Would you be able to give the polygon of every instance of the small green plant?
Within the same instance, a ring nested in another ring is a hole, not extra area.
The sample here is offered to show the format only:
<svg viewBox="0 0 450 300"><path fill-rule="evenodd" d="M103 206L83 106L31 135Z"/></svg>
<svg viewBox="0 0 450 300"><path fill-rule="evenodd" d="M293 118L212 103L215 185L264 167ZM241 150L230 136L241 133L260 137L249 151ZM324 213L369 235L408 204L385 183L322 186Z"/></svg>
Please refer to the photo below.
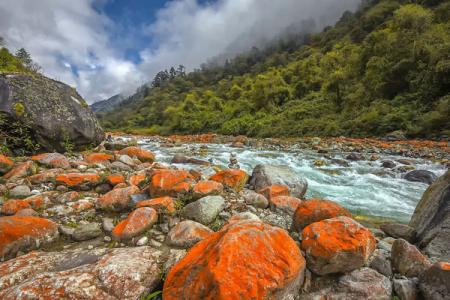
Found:
<svg viewBox="0 0 450 300"><path fill-rule="evenodd" d="M62 131L62 145L64 148L65 152L69 154L70 155L72 155L74 150L75 146L71 139L67 130L63 128Z"/></svg>
<svg viewBox="0 0 450 300"><path fill-rule="evenodd" d="M155 300L159 298L161 298L162 292L162 291L158 290L160 291L156 291L143 296L141 296L140 300Z"/></svg>

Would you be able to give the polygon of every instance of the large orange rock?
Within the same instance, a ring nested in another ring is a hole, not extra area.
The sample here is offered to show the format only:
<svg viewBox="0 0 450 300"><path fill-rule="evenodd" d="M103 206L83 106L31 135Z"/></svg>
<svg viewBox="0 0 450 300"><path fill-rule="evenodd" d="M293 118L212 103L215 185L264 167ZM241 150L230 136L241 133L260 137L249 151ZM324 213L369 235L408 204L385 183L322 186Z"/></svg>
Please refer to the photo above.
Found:
<svg viewBox="0 0 450 300"><path fill-rule="evenodd" d="M332 201L319 199L311 199L306 201L302 201L295 212L294 217L293 224L296 230L301 231L305 227L312 223L340 216L344 216L351 217L351 213L349 211L338 204Z"/></svg>
<svg viewBox="0 0 450 300"><path fill-rule="evenodd" d="M1 154L0 155L0 175L4 174L8 172L13 168L14 164L14 163L12 160L5 156Z"/></svg>
<svg viewBox="0 0 450 300"><path fill-rule="evenodd" d="M174 213L176 210L174 200L173 198L166 196L162 197L141 201L136 204L136 207L150 207L160 212Z"/></svg>
<svg viewBox="0 0 450 300"><path fill-rule="evenodd" d="M96 201L96 208L109 211L121 211L131 206L131 196L140 192L139 188L135 186L129 186L129 187L114 189L105 194Z"/></svg>
<svg viewBox="0 0 450 300"><path fill-rule="evenodd" d="M184 170L174 170L160 169L154 171L149 188L150 197L171 196L176 197L177 195L189 192L190 188L194 181L192 175L188 172Z"/></svg>
<svg viewBox="0 0 450 300"><path fill-rule="evenodd" d="M112 174L107 176L107 181L113 186L115 186L121 183L125 183L125 177L121 174Z"/></svg>
<svg viewBox="0 0 450 300"><path fill-rule="evenodd" d="M317 274L322 275L333 273L343 273L352 271L363 266L367 261L375 249L376 245L376 241L372 233L367 229L352 219L344 216L342 216L313 223L303 229L301 247L305 252L308 265L308 268Z"/></svg>
<svg viewBox="0 0 450 300"><path fill-rule="evenodd" d="M155 155L151 152L147 150L143 149L139 147L128 147L119 151L120 155L127 155L133 158L134 156L142 162L148 162L152 163L155 159Z"/></svg>
<svg viewBox="0 0 450 300"><path fill-rule="evenodd" d="M290 194L289 187L285 185L271 185L260 190L257 192L265 196L269 200L275 197L282 196L290 196Z"/></svg>
<svg viewBox="0 0 450 300"><path fill-rule="evenodd" d="M242 190L248 179L248 175L245 171L241 170L227 169L218 172L209 178L209 179L220 183L233 189L238 192Z"/></svg>
<svg viewBox="0 0 450 300"><path fill-rule="evenodd" d="M70 163L66 156L63 155L59 153L45 153L37 155L31 157L32 160L38 163L47 167L54 168L61 168L66 169L70 167Z"/></svg>
<svg viewBox="0 0 450 300"><path fill-rule="evenodd" d="M3 178L11 181L20 178L32 175L36 173L36 168L35 164L31 161L27 161L16 166L3 176Z"/></svg>
<svg viewBox="0 0 450 300"><path fill-rule="evenodd" d="M0 258L10 258L15 256L18 251L25 251L36 248L45 243L52 241L58 237L58 228L57 224L47 219L35 217L24 217L13 216L9 217L0 217Z"/></svg>
<svg viewBox="0 0 450 300"><path fill-rule="evenodd" d="M302 201L302 200L299 199L294 197L286 196L276 196L278 197L274 197L269 200L270 208L275 211L280 211L289 214L292 218L292 216Z"/></svg>
<svg viewBox="0 0 450 300"><path fill-rule="evenodd" d="M167 241L168 245L183 248L188 248L192 246L198 242L210 236L213 232L212 230L205 226L199 223L190 220L186 220L179 223L171 229L167 236Z"/></svg>
<svg viewBox="0 0 450 300"><path fill-rule="evenodd" d="M84 161L90 164L103 164L108 163L115 158L114 157L114 156L110 154L104 153L92 153L84 155Z"/></svg>
<svg viewBox="0 0 450 300"><path fill-rule="evenodd" d="M99 175L94 173L69 173L65 174L61 174L57 175L55 179L57 183L57 184L61 184L74 188L81 186L82 184L95 185L99 183L100 183L101 179Z"/></svg>
<svg viewBox="0 0 450 300"><path fill-rule="evenodd" d="M112 236L117 240L126 240L136 236L151 228L158 220L158 216L157 211L153 209L148 207L143 207L139 208L130 213L128 217L115 226L112 232Z"/></svg>
<svg viewBox="0 0 450 300"><path fill-rule="evenodd" d="M23 209L30 208L30 204L27 202L23 200L16 199L13 199L6 201L3 205L0 212L4 215L13 215L17 213L19 211Z"/></svg>
<svg viewBox="0 0 450 300"><path fill-rule="evenodd" d="M166 278L163 289L163 296L164 300L181 299L291 299L292 295L297 295L304 278L305 261L297 245L284 230L258 221L245 220L231 223L218 232L212 234L205 239L199 242L187 253L185 257L172 268Z"/></svg>
<svg viewBox="0 0 450 300"><path fill-rule="evenodd" d="M213 195L217 195L223 192L223 186L221 183L214 181L200 181L194 186L193 191L193 195L195 199L198 199L206 196Z"/></svg>

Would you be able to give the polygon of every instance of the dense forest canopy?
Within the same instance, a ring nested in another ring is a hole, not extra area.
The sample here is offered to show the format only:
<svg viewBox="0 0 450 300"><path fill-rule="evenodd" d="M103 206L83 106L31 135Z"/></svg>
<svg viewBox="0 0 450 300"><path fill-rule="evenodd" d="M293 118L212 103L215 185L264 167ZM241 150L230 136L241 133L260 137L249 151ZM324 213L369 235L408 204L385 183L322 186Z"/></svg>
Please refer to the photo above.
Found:
<svg viewBox="0 0 450 300"><path fill-rule="evenodd" d="M297 35L261 49L255 48L222 64L210 63L190 73L171 71L159 73L150 87L142 86L138 93L112 112L100 116L105 129L164 134L175 133L195 133L216 132L224 134L258 136L339 136L378 136L400 129L410 136L423 136L450 135L450 1L421 1L381 0L367 2L355 13L346 12L336 25L314 35Z"/></svg>

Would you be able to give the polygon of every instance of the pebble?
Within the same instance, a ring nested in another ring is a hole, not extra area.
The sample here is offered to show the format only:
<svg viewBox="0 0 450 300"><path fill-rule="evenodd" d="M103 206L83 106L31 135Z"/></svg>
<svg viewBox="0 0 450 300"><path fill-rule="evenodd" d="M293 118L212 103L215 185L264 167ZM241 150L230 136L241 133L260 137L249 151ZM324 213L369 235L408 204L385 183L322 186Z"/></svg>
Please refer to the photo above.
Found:
<svg viewBox="0 0 450 300"><path fill-rule="evenodd" d="M105 236L104 239L105 242L111 242L112 238L109 236Z"/></svg>
<svg viewBox="0 0 450 300"><path fill-rule="evenodd" d="M152 239L150 242L150 245L154 247L161 247L162 244L161 243L157 241Z"/></svg>
<svg viewBox="0 0 450 300"><path fill-rule="evenodd" d="M143 246L147 244L148 242L148 237L145 236L141 238L137 241L136 245L139 246Z"/></svg>

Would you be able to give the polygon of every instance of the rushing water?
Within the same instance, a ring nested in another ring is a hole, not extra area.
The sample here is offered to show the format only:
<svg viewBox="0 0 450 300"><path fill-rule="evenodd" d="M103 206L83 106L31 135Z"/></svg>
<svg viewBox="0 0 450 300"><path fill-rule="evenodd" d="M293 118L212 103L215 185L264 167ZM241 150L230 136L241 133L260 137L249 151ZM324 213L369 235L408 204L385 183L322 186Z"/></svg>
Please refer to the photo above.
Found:
<svg viewBox="0 0 450 300"><path fill-rule="evenodd" d="M401 157L380 155L380 160L376 161L360 161L350 162L350 167L344 167L332 164L321 167L314 166L314 161L323 157L314 151L302 150L279 151L271 150L260 150L249 148L233 148L226 145L216 144L207 144L208 152L201 154L191 150L201 146L193 144L169 148L160 147L158 143L148 143L141 141L141 145L155 153L158 161L169 163L175 153L206 160L213 159L213 164L226 166L231 152L236 152L240 166L250 174L257 164L287 165L306 178L309 184L306 197L311 198L315 197L333 200L339 203L353 212L360 215L375 216L394 219L403 222L408 222L417 204L428 185L417 182L410 182L401 178L402 174L391 172L381 166L381 160L386 159L394 160ZM443 166L421 159L412 159L417 169L430 170L440 177L445 171ZM186 169L201 168L197 165L177 165ZM335 154L336 159L343 157ZM207 174L208 170L202 170Z"/></svg>

